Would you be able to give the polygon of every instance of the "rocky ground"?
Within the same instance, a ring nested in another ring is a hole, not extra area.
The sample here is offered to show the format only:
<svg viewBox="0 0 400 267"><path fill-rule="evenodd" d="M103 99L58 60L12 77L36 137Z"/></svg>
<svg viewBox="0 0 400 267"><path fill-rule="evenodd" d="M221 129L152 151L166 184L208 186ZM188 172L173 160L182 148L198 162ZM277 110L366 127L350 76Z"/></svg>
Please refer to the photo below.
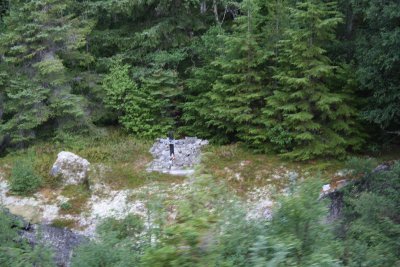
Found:
<svg viewBox="0 0 400 267"><path fill-rule="evenodd" d="M136 214L144 218L147 224L152 222L148 220L149 211L148 206L151 201L163 201L167 219L173 222L176 216L176 207L174 203L185 198L191 191L193 182L204 170L195 173L195 166L201 164L202 149L207 145L207 141L194 138L186 138L181 140L176 140L176 158L172 165L169 159L169 145L166 139L158 139L149 151L155 159L145 167L148 172L165 173L183 175L187 177L179 181L149 181L137 187L116 189L106 182L112 166L101 163L91 164L85 159L66 151L59 153L57 159L49 170L51 174L63 180L63 185L54 189L45 188L30 196L18 196L11 193L9 183L5 173L0 167L0 199L2 206L8 209L11 213L22 217L25 221L34 225L25 231L24 236L34 243L38 241L36 236L39 228L51 246L55 249L58 262L68 262L74 246L88 238L95 238L95 231L100 222L107 218L121 219L130 214ZM251 173L255 174L254 181L264 180L262 184L257 183L246 189L245 193L231 188L233 194L239 193L239 198L247 209L247 219L252 220L260 217L271 218L276 196L288 193L288 184L304 178L297 170L284 165L268 166L249 172L253 167L251 160L241 160L234 164L230 164L221 168L218 173L227 183L240 184L246 181ZM80 201L78 210L74 205L71 209L66 207L75 202L77 197ZM230 158L230 152L224 151L223 157Z"/></svg>
<svg viewBox="0 0 400 267"><path fill-rule="evenodd" d="M8 182L4 179L0 179L0 195L3 206L9 209L11 213L21 216L31 223L51 224L57 221L67 221L72 222L68 225L77 233L90 237L94 237L96 226L104 219L110 217L118 219L122 219L129 214L135 214L145 217L147 212L146 204L151 197L161 199L167 199L171 202L182 199L190 189L191 183L189 178L183 182L167 184L163 183L151 183L135 189L119 190L113 190L106 186L99 187L93 192L86 202L82 212L77 214L73 214L65 213L62 209L62 205L68 201L68 198L61 195L61 190L54 190L50 194L44 190L37 193L30 197L17 196L10 194ZM273 196L276 192L275 188L271 186L267 186L260 188L255 188L248 193L248 197L245 201L249 211L248 218L262 217L270 217L271 213L271 209L274 203ZM169 209L172 214L174 209Z"/></svg>

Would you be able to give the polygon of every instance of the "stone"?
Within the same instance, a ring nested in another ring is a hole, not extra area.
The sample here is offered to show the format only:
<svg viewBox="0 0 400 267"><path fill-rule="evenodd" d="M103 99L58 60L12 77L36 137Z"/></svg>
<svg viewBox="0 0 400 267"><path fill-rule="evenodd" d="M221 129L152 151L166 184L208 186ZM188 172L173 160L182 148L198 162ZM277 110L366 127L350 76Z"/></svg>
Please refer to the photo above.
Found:
<svg viewBox="0 0 400 267"><path fill-rule="evenodd" d="M28 229L24 231L20 231L19 234L24 238L32 245L43 244L50 248L53 252L54 259L57 266L63 266L67 267L71 266L71 260L73 253L74 249L79 246L79 245L88 241L87 238L68 229L64 228L60 228L49 225L43 224L36 224L38 225L33 225Z"/></svg>
<svg viewBox="0 0 400 267"><path fill-rule="evenodd" d="M169 151L169 140L160 138L156 140L149 152L153 155L154 159L148 166L147 171L155 171L163 173L168 173L174 175L191 175L194 171L193 166L200 162L201 150L202 147L208 144L208 141L206 140L199 139L195 137L186 137L183 139L179 139L175 140L175 160L171 161Z"/></svg>
<svg viewBox="0 0 400 267"><path fill-rule="evenodd" d="M324 193L327 192L328 192L332 189L331 188L330 184L326 184L324 185L323 185L322 189Z"/></svg>
<svg viewBox="0 0 400 267"><path fill-rule="evenodd" d="M36 206L27 205L23 205L15 206L11 205L5 207L8 208L8 209L10 213L15 215L20 216L30 223L40 223L42 219L41 213L40 211L40 207Z"/></svg>
<svg viewBox="0 0 400 267"><path fill-rule="evenodd" d="M70 152L63 151L58 154L57 159L53 165L50 174L53 176L60 176L62 179L64 185L70 185L83 184L87 182L90 163L85 159L81 157Z"/></svg>

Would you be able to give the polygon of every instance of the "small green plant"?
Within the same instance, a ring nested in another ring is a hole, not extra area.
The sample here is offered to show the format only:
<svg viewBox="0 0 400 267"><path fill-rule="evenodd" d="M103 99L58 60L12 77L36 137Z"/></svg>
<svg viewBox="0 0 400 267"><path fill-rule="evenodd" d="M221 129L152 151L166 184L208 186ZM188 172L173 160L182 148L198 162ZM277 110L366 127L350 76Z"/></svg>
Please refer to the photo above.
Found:
<svg viewBox="0 0 400 267"><path fill-rule="evenodd" d="M18 194L22 195L32 193L36 191L42 184L42 177L35 173L32 163L31 164L32 160L25 159L14 163L11 173L10 182L10 187L12 191Z"/></svg>
<svg viewBox="0 0 400 267"><path fill-rule="evenodd" d="M61 209L64 210L70 210L72 208L72 204L67 201L67 202L62 203L60 206Z"/></svg>

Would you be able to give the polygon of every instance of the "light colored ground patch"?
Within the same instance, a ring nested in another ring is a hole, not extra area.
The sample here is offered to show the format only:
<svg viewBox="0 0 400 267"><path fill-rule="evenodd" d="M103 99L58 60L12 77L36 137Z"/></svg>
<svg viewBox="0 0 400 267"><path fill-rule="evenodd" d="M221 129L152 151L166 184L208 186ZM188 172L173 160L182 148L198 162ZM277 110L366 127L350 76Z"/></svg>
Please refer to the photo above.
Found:
<svg viewBox="0 0 400 267"><path fill-rule="evenodd" d="M101 181L101 179L96 180L92 180L91 189L91 194L84 205L82 212L75 214L61 210L59 206L71 200L70 198L62 195L63 190L42 190L30 197L23 197L10 195L8 182L4 179L0 179L0 195L2 203L13 212L24 217L30 221L32 216L46 223L66 221L75 231L90 237L94 236L97 225L106 218L111 218L121 219L125 217L129 214L136 214L144 218L147 216L147 205L149 201L161 201L169 223L173 223L177 213L176 206L177 201L184 199L190 193L192 181L196 178L192 177L186 179L182 182L177 183L173 182L150 182L144 185L134 189L130 189L116 190ZM274 183L264 186L256 186L249 190L243 199L248 209L248 219L265 218L270 218L272 215L272 209L275 203L274 195L281 193L285 190ZM280 170L281 177L278 179L287 180L292 173L288 170ZM106 172L106 168L100 166L97 174ZM18 212L23 209L33 211L26 214L22 214ZM240 164L242 168L246 168L249 163L244 161ZM23 207L31 207L28 209Z"/></svg>
<svg viewBox="0 0 400 267"><path fill-rule="evenodd" d="M28 221L33 223L44 222L50 222L55 219L58 215L59 207L55 204L49 204L47 196L39 192L35 194L31 197L25 197L13 195L9 194L9 183L0 177L0 204L9 209L11 213L24 217Z"/></svg>
<svg viewBox="0 0 400 267"><path fill-rule="evenodd" d="M276 195L277 191L276 187L272 185L269 185L261 187L256 187L248 191L246 198L247 214L247 219L254 219L263 218L270 219L272 216L272 210L275 203L274 196Z"/></svg>
<svg viewBox="0 0 400 267"><path fill-rule="evenodd" d="M118 190L113 190L108 186L104 184L95 185L90 197L85 205L84 211L78 214L61 213L60 206L71 199L62 195L62 189L52 191L46 190L42 190L38 192L31 197L27 197L11 195L9 185L0 172L0 200L2 205L9 209L11 213L24 217L28 221L35 223L48 223L64 221L73 221L73 230L78 232L87 236L94 236L95 230L97 226L103 219L111 217L118 219L124 218L129 214L136 214L145 217L147 212L146 203L150 198L156 197L164 200L169 199L177 199L181 198L189 187L189 183L179 183L163 184L156 182L145 185L136 189ZM176 211L168 207L171 214Z"/></svg>

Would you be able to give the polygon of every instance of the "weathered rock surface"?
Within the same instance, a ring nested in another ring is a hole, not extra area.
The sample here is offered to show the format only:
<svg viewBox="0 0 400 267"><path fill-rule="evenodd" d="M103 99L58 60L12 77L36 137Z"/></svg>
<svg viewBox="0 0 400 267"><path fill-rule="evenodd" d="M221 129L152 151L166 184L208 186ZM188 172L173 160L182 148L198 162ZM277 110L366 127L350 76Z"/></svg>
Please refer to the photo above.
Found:
<svg viewBox="0 0 400 267"><path fill-rule="evenodd" d="M53 176L61 176L64 185L70 185L86 183L87 182L88 174L90 163L85 159L74 154L74 153L63 151L58 154L57 159L53 165L50 173Z"/></svg>
<svg viewBox="0 0 400 267"><path fill-rule="evenodd" d="M170 160L169 143L168 139L158 139L150 150L150 153L153 155L154 159L150 164L147 169L147 171L156 171L165 173L169 173L175 175L186 175L190 174L194 172L193 167L200 162L201 148L209 143L205 140L199 139L195 137L187 137L184 139L175 140L175 160L172 161Z"/></svg>
<svg viewBox="0 0 400 267"><path fill-rule="evenodd" d="M29 241L32 245L43 244L51 248L54 253L54 259L57 266L68 267L70 266L71 259L74 249L79 245L88 240L84 236L76 233L68 229L55 227L48 225L42 224L44 225L32 225L27 229L21 232L21 236Z"/></svg>
<svg viewBox="0 0 400 267"><path fill-rule="evenodd" d="M70 267L71 258L74 249L79 245L88 240L85 236L65 228L60 228L45 224L34 224L17 215L13 214L11 210L4 208L0 208L8 217L12 219L13 227L17 227L19 235L33 246L40 244L43 244L52 250L56 265L62 267Z"/></svg>
<svg viewBox="0 0 400 267"><path fill-rule="evenodd" d="M26 220L31 223L40 223L42 219L42 216L40 211L40 207L31 205L19 205L21 206L13 205L8 205L10 206L6 206L9 210L10 213L23 217Z"/></svg>

